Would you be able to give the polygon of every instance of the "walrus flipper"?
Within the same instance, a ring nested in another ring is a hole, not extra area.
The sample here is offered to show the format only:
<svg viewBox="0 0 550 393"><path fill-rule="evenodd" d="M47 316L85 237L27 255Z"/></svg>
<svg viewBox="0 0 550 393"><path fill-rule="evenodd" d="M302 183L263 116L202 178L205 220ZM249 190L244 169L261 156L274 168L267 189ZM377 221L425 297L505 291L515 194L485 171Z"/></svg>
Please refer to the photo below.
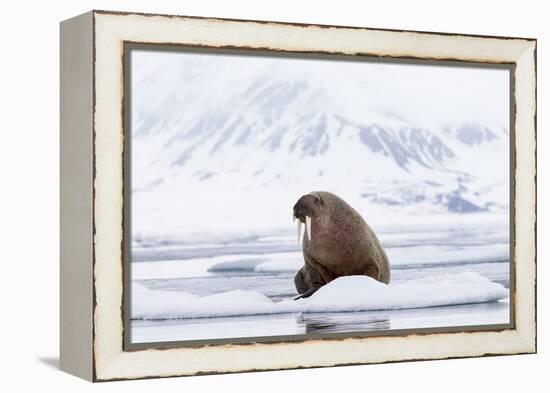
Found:
<svg viewBox="0 0 550 393"><path fill-rule="evenodd" d="M292 300L297 300L303 298L307 298L314 294L320 287L320 286L318 287L313 287L308 290L304 293L299 295Z"/></svg>
<svg viewBox="0 0 550 393"><path fill-rule="evenodd" d="M364 272L365 275L373 278L380 281L380 271L377 265L372 263L368 265L367 266Z"/></svg>
<svg viewBox="0 0 550 393"><path fill-rule="evenodd" d="M317 291L320 287L324 285L324 282L320 274L314 269L308 265L304 265L297 273L294 278L294 282L297 290L300 295L293 299L296 300L302 298L306 298L310 296Z"/></svg>

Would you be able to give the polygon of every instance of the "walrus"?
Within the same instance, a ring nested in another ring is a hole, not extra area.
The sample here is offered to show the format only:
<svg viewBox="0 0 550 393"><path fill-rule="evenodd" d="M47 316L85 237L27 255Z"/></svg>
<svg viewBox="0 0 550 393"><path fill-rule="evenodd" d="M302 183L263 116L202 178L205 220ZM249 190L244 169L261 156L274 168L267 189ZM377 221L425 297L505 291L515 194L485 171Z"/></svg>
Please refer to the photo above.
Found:
<svg viewBox="0 0 550 393"><path fill-rule="evenodd" d="M302 244L304 261L304 265L295 276L294 282L299 295L296 299L309 297L324 285L341 276L358 275L366 275L386 284L390 282L390 268L387 256L375 234L360 214L346 202L335 194L324 191L318 191L302 196L293 207L293 220L297 219L298 241L300 243L301 225L305 223L305 231Z"/></svg>

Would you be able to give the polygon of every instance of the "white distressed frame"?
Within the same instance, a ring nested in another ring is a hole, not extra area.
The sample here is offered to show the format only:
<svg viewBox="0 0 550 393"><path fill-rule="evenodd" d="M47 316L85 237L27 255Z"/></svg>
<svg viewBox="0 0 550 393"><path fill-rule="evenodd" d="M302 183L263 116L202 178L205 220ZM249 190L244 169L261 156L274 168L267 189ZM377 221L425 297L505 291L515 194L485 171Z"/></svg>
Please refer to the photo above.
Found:
<svg viewBox="0 0 550 393"><path fill-rule="evenodd" d="M93 237L93 343L91 363L93 380L106 380L228 372L374 363L422 359L434 359L502 354L531 353L536 352L536 258L535 243L536 219L536 41L532 39L517 39L309 25L304 25L137 14L98 12L92 12L94 56L93 87L94 93L93 132L94 188L93 215L95 233ZM418 58L515 64L515 159L514 190L515 260L515 293L511 300L515 307L514 328L508 330L319 340L312 339L304 342L260 343L245 345L233 344L187 348L123 350L123 316L121 312L123 289L122 246L123 232L123 42L156 43L198 46L248 48L319 53L357 54L399 58Z"/></svg>

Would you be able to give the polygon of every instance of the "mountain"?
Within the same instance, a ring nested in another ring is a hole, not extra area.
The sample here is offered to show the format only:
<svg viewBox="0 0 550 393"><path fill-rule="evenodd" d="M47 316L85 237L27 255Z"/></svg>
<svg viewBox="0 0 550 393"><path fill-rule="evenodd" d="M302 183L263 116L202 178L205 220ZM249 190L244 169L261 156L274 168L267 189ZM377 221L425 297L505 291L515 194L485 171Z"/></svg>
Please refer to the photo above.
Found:
<svg viewBox="0 0 550 393"><path fill-rule="evenodd" d="M509 194L508 165L509 133L506 127L490 121L483 122L466 119L437 126L418 124L399 114L399 108L389 111L381 110L376 99L385 95L384 88L365 75L356 64L321 62L312 70L311 62L300 60L283 62L272 59L249 62L223 57L200 57L177 55L167 61L166 57L144 56L133 62L132 99L132 189L135 228L139 231L185 228L265 227L286 225L290 217L291 207L301 194L318 189L332 191L342 196L365 215L383 215L389 212L422 213L507 211ZM428 117L437 107L421 107Z"/></svg>

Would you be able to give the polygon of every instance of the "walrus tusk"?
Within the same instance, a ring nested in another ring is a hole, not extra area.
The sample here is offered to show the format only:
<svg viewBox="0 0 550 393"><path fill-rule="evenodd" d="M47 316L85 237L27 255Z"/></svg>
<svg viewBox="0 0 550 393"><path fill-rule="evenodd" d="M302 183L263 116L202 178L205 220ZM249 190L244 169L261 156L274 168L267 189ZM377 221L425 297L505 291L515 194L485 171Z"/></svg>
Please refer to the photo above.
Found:
<svg viewBox="0 0 550 393"><path fill-rule="evenodd" d="M297 224L297 242L300 243L301 233L301 220L298 219Z"/></svg>
<svg viewBox="0 0 550 393"><path fill-rule="evenodd" d="M311 241L312 236L311 231L311 218L310 216L306 216L306 234L309 240Z"/></svg>

